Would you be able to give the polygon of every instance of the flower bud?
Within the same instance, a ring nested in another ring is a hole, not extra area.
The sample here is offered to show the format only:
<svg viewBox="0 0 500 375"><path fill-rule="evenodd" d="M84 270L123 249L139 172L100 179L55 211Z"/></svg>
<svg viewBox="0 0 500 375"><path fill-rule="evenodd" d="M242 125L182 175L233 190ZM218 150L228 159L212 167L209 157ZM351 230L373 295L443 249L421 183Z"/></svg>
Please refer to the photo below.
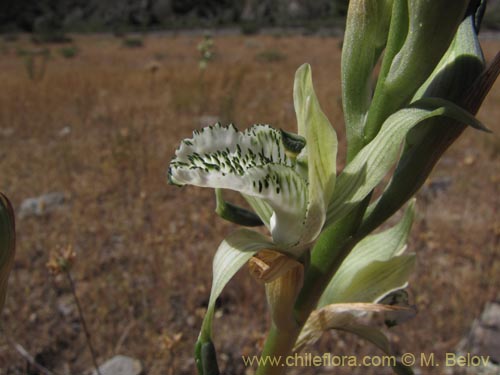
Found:
<svg viewBox="0 0 500 375"><path fill-rule="evenodd" d="M366 144L374 138L387 117L409 103L416 91L425 81L433 71L448 48L464 16L469 0L456 0L451 7L449 1L441 0L408 0L408 2L402 1L395 1L387 45L380 75L369 112L364 131Z"/></svg>
<svg viewBox="0 0 500 375"><path fill-rule="evenodd" d="M387 0L374 1L370 0L354 0L349 3L342 53L342 64L341 68L343 108L348 142L348 160L352 159L359 149L363 147L363 132L364 122L370 103L372 92L372 78L373 70L387 41L393 0Z"/></svg>
<svg viewBox="0 0 500 375"><path fill-rule="evenodd" d="M498 76L500 69L500 55L496 57L489 68L484 73L484 62L481 50L477 39L477 31L478 25L474 22L477 18L473 9L466 19L461 24L449 49L429 78L417 92L413 100L425 97L440 97L454 102L462 106L473 114L477 112L486 95ZM391 181L382 196L369 210L362 224L362 232L369 232L399 209L423 184L441 156L463 131L466 127L452 120L437 118L427 120L409 133L404 151Z"/></svg>

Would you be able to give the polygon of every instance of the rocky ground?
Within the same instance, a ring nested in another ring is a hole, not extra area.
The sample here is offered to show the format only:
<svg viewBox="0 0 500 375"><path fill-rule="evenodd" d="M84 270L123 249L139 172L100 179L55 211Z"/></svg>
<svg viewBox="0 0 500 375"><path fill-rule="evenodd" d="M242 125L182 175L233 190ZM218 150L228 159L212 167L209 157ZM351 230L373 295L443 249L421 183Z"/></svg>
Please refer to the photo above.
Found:
<svg viewBox="0 0 500 375"><path fill-rule="evenodd" d="M17 215L18 249L2 320L4 328L0 341L0 374L39 374L16 349L17 344L49 370L58 374L82 374L93 366L70 287L65 277L49 275L46 265L54 251L71 245L77 256L71 273L100 364L120 353L138 359L148 374L193 375L192 350L209 296L211 259L219 243L234 227L215 216L213 192L190 187L178 188L166 184L166 168L180 140L191 135L192 130L212 121L234 122L242 129L254 123L269 123L292 131L296 127L292 101L293 72L304 62L310 62L319 99L341 140L340 156L346 148L340 104L340 38L321 36L290 36L279 34L247 37L232 35L214 36L214 57L203 72L199 68L201 35L150 35L132 41L107 35L73 36L73 44L33 46L25 34L14 41L0 41L0 189L12 199ZM494 133L489 135L468 129L436 167L429 182L418 195L418 214L408 247L418 255L417 269L410 283L410 299L419 307L416 318L388 332L397 353L434 353L439 360L456 349L488 302L500 299L499 219L500 87L497 82L478 116ZM262 288L243 270L225 289L216 316L216 343L224 373L234 375L245 373L240 357L258 353L269 321ZM370 355L380 354L371 346L346 334L325 334L311 352ZM386 370L370 368L339 368L334 373L379 374ZM499 41L485 39L485 55L489 59L499 50ZM296 369L296 374L329 374L333 369ZM441 374L438 368L421 370L423 374Z"/></svg>

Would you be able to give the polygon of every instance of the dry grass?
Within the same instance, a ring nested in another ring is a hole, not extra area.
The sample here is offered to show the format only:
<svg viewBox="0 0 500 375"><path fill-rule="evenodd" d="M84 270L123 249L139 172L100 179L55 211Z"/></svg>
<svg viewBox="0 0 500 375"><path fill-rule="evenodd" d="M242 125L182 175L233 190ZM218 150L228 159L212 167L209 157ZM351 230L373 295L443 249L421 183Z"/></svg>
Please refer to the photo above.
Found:
<svg viewBox="0 0 500 375"><path fill-rule="evenodd" d="M211 260L219 242L234 227L215 217L213 192L189 187L180 189L166 184L166 168L180 139L190 136L202 115L213 115L244 128L259 121L292 130L296 127L291 96L294 72L305 60L313 65L315 85L322 105L343 140L344 135L340 103L340 52L338 39L314 37L215 37L216 58L202 75L198 68L198 36L147 36L143 48L125 48L119 39L108 36L75 37L79 55L68 60L53 51L42 79L36 82L29 80L23 60L15 50L31 48L27 36L14 43L0 44L0 68L0 190L8 194L17 208L24 198L61 190L69 197L65 211L18 220L18 250L3 318L6 334L26 348L43 365L59 373L78 374L91 367L91 359L65 282L51 278L45 266L51 251L71 243L78 254L73 273L100 362L119 352L142 360L149 374L194 374L192 351L209 293ZM409 289L420 310L416 319L392 330L391 336L398 352L435 352L439 358L454 348L486 301L498 298L500 263L498 258L499 220L499 169L500 145L498 135L488 135L468 130L435 169L433 176L452 178L449 189L438 194L421 194L420 212L409 246L418 253L418 267ZM221 366L227 375L243 374L240 354L258 354L268 321L262 288L245 273L241 272L223 294L218 315L216 344L221 354ZM320 352L374 354L378 352L360 340L337 334L325 336L314 350ZM25 361L0 338L0 374L23 374L28 372ZM497 134L500 130L500 86L496 84L479 116ZM488 57L498 49L499 43L491 41L485 44ZM159 70L152 73L150 61L158 61ZM60 136L60 130L69 125L71 134ZM310 368L299 371L305 374L321 373ZM277 60L261 56L281 56Z"/></svg>

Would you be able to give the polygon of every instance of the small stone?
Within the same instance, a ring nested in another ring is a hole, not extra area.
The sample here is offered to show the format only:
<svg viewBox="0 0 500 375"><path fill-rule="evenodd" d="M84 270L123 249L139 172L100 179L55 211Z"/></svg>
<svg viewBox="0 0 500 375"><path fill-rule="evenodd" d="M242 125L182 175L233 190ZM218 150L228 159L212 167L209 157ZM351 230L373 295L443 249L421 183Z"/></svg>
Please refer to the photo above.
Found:
<svg viewBox="0 0 500 375"><path fill-rule="evenodd" d="M196 365L194 358L191 358L191 357L186 360L182 362L185 364L181 365L181 371L184 372L188 372L193 369L194 365L195 367Z"/></svg>
<svg viewBox="0 0 500 375"><path fill-rule="evenodd" d="M189 315L186 320L187 325L190 327L194 327L196 323L196 317L192 315Z"/></svg>
<svg viewBox="0 0 500 375"><path fill-rule="evenodd" d="M489 356L491 360L496 363L500 363L500 350L499 331L492 329L479 325L475 327L473 333L473 337L469 343L470 353L477 355Z"/></svg>
<svg viewBox="0 0 500 375"><path fill-rule="evenodd" d="M15 131L14 128L0 128L0 136L4 137L8 137L14 134Z"/></svg>
<svg viewBox="0 0 500 375"><path fill-rule="evenodd" d="M142 365L138 360L125 356L121 355L117 355L109 360L103 364L99 366L99 368L101 375L140 375L143 371ZM97 375L97 371L93 371L91 375Z"/></svg>
<svg viewBox="0 0 500 375"><path fill-rule="evenodd" d="M69 316L73 313L74 309L74 305L73 296L68 294L63 296L58 299L57 304L57 309L60 314L65 317Z"/></svg>
<svg viewBox="0 0 500 375"><path fill-rule="evenodd" d="M487 327L494 328L500 331L500 302L493 302L488 304L487 304L481 316L481 324Z"/></svg>
<svg viewBox="0 0 500 375"><path fill-rule="evenodd" d="M172 233L176 233L177 231L177 224L173 221L169 223L169 232Z"/></svg>
<svg viewBox="0 0 500 375"><path fill-rule="evenodd" d="M463 161L465 165L469 166L475 163L476 159L475 155L469 154L467 155L466 155Z"/></svg>
<svg viewBox="0 0 500 375"><path fill-rule="evenodd" d="M71 127L69 126L65 126L58 132L58 136L62 138L70 134L71 132Z"/></svg>
<svg viewBox="0 0 500 375"><path fill-rule="evenodd" d="M440 194L445 192L449 189L453 182L453 178L446 176L442 177L438 177L429 181L422 189L421 192L424 198L429 199L436 198Z"/></svg>
<svg viewBox="0 0 500 375"><path fill-rule="evenodd" d="M458 346L458 353L468 353L479 356L489 356L490 363L500 364L500 305L497 301L486 304L486 305L480 318L475 320L469 333L460 343Z"/></svg>
<svg viewBox="0 0 500 375"><path fill-rule="evenodd" d="M37 319L37 315L36 313L32 313L31 315L30 313L29 319L28 319L30 323L34 323Z"/></svg>
<svg viewBox="0 0 500 375"><path fill-rule="evenodd" d="M25 199L21 204L19 211L19 217L22 219L31 216L41 216L47 213L49 213L61 208L64 204L66 199L65 194L61 192L53 192L42 195L38 197L30 198Z"/></svg>

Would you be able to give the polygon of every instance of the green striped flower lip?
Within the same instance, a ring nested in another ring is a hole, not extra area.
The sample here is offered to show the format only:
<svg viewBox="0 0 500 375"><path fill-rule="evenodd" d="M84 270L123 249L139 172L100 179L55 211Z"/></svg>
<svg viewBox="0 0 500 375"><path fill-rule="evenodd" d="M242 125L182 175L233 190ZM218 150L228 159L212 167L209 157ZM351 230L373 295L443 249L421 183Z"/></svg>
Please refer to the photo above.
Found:
<svg viewBox="0 0 500 375"><path fill-rule="evenodd" d="M240 133L233 124L226 127L216 124L193 133L193 138L184 140L176 152L176 157L172 160L168 173L169 182L178 185L188 184L203 187L231 189L262 200L270 206L273 212L270 220L262 220L268 223L274 242L285 247L296 245L299 240L306 214L308 200L307 185L307 176L302 173L296 155L305 145L303 138L298 136L294 137L290 134L273 128L268 125L255 125Z"/></svg>

